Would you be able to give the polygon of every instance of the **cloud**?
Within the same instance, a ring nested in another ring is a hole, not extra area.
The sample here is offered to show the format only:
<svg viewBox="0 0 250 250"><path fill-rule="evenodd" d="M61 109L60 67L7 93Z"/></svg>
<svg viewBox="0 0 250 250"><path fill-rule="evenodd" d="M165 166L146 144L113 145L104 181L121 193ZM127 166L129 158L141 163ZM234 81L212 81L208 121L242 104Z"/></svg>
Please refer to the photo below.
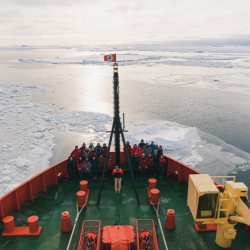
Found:
<svg viewBox="0 0 250 250"><path fill-rule="evenodd" d="M0 29L1 43L6 45L15 44L30 44L38 43L42 45L59 43L60 44L71 44L88 43L99 44L107 42L112 43L120 43L138 41L142 42L212 38L226 38L234 36L242 36L250 34L249 28L250 18L250 1L246 0L240 0L236 1L228 0L205 0L201 1L195 0L184 0L180 1L168 0L151 1L147 0L128 1L122 0L119 1L111 0L102 1L98 0L45 0L41 1L27 0L2 0L0 3Z"/></svg>

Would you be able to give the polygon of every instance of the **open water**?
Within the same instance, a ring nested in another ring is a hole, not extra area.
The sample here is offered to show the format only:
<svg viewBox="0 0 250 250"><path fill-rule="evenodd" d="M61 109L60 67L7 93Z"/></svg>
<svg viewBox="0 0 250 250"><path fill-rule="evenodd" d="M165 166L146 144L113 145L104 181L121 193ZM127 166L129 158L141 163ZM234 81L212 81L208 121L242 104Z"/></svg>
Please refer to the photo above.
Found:
<svg viewBox="0 0 250 250"><path fill-rule="evenodd" d="M119 66L120 88L120 101L121 113L125 112L127 121L146 119L174 121L187 126L195 127L202 132L223 140L226 143L250 154L250 135L249 131L250 117L250 51L249 47L244 48L238 47L215 49L209 47L205 48L155 51L149 49L144 51L138 50L129 51L123 50L118 51L117 55ZM112 71L111 63L102 63L103 54L110 52L102 50L97 52L93 50L65 49L47 49L0 50L0 81L7 83L21 83L54 88L54 92L50 92L36 96L35 102L46 101L52 101L58 106L62 106L69 110L87 111L104 113L112 116L113 108ZM239 175L240 179L249 179L249 165L246 161L244 172Z"/></svg>

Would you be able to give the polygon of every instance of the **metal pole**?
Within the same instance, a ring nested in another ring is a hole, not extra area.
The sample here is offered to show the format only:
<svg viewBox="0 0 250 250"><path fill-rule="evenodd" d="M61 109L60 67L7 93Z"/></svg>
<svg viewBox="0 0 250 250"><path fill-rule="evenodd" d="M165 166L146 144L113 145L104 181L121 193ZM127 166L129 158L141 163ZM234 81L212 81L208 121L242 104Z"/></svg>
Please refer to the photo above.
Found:
<svg viewBox="0 0 250 250"><path fill-rule="evenodd" d="M157 218L158 222L161 232L163 240L165 247L166 250L168 250L168 248L165 237L163 231L161 224L161 223L158 211L159 205L159 199L158 202L158 206L156 211L156 209L151 199L150 198L150 203L151 203L156 213Z"/></svg>
<svg viewBox="0 0 250 250"><path fill-rule="evenodd" d="M99 190L99 192L96 205L99 206L101 195L103 187L103 183L105 175L107 163L110 150L113 134L114 132L115 120L114 118L113 123L111 131L109 143L107 152L104 166L102 176L101 182Z"/></svg>
<svg viewBox="0 0 250 250"><path fill-rule="evenodd" d="M113 83L114 93L114 111L115 129L115 145L116 165L120 166L120 137L119 126L120 122L119 107L119 84L118 67L118 63L114 63Z"/></svg>
<svg viewBox="0 0 250 250"><path fill-rule="evenodd" d="M140 202L136 186L133 173L130 160L126 144L125 145L125 140L121 124L121 121L120 123L120 131L122 138L124 146L124 150L125 150L126 157L129 167L132 180L133 186L135 193L138 205L140 205Z"/></svg>

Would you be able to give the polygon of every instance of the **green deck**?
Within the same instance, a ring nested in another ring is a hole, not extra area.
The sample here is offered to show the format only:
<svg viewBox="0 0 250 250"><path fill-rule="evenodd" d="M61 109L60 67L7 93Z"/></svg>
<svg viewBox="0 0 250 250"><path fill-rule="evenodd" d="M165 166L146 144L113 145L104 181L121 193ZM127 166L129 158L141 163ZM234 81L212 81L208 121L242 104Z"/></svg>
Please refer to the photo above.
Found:
<svg viewBox="0 0 250 250"><path fill-rule="evenodd" d="M28 202L21 206L21 211L11 213L15 218L15 226L27 226L27 218L32 215L39 215L39 225L43 226L40 236L8 237L4 237L0 236L0 249L23 250L36 249L47 250L66 249L71 233L62 233L60 229L61 223L61 213L68 210L72 216L72 226L76 215L76 192L79 191L79 183L80 179L74 180L63 179L59 182L59 186L54 185L49 188L46 194L42 193L32 202ZM147 194L147 189L148 183L147 179L136 179L136 183L140 199L141 205L137 205L130 176L127 172L123 178L122 190L120 194L115 194L113 187L113 178L106 178L99 208L96 203L100 183L99 179L89 181L89 187L90 191L88 207L81 213L72 242L71 249L77 249L82 223L85 220L101 220L102 226L114 224L115 225L129 224L135 227L135 219L141 219L150 218L154 219L157 231L160 250L165 249L154 210L149 204L149 200ZM187 183L182 183L178 184L174 177L163 178L157 181L157 187L160 191L160 196L161 204L159 210L168 248L174 250L190 250L222 249L215 244L215 232L207 232L197 233L194 227L194 222L189 209L186 204L187 196ZM245 250L250 249L250 230L246 231L244 225L236 224L237 235L230 249ZM165 212L170 208L174 209L176 213L176 229L171 231L164 228ZM4 229L3 223L0 223L0 234Z"/></svg>

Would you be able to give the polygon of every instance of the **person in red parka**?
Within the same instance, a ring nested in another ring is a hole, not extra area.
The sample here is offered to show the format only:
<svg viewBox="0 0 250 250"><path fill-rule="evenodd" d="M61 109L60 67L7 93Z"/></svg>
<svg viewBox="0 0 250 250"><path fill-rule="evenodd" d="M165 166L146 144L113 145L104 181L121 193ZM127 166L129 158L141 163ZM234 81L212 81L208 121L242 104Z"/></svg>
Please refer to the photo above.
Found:
<svg viewBox="0 0 250 250"><path fill-rule="evenodd" d="M81 154L83 154L83 152L84 152L86 148L86 143L85 145L84 141L81 148L80 146Z"/></svg>
<svg viewBox="0 0 250 250"><path fill-rule="evenodd" d="M136 152L138 156L138 151L137 144L134 144L132 149L131 150L131 157L133 157Z"/></svg>
<svg viewBox="0 0 250 250"><path fill-rule="evenodd" d="M163 178L164 173L164 169L166 165L166 161L163 155L164 154L162 154L159 159L159 171L160 175L159 178Z"/></svg>
<svg viewBox="0 0 250 250"><path fill-rule="evenodd" d="M144 152L142 148L140 147L138 147L137 153L139 158L141 158L143 153L144 153ZM145 158L147 158L146 155ZM146 154L144 154L144 155L145 155Z"/></svg>
<svg viewBox="0 0 250 250"><path fill-rule="evenodd" d="M84 168L84 161L82 157L83 156L80 156L77 162L77 167L80 179L81 178L83 178Z"/></svg>
<svg viewBox="0 0 250 250"><path fill-rule="evenodd" d="M131 158L131 149L132 149L129 141L127 141L126 144L127 149L130 160ZM123 147L124 152L125 156L125 163L127 166L127 159L125 151L125 148Z"/></svg>
<svg viewBox="0 0 250 250"><path fill-rule="evenodd" d="M146 170L148 166L148 159L146 158L144 153L143 153L140 159L139 164L139 170L141 171L141 175L140 178L144 177L145 179L146 177Z"/></svg>
<svg viewBox="0 0 250 250"><path fill-rule="evenodd" d="M98 153L94 148L94 146L91 150L90 155L91 161L95 156L95 159L98 159Z"/></svg>
<svg viewBox="0 0 250 250"><path fill-rule="evenodd" d="M104 142L101 153L103 156L104 157L106 158L106 156L108 148Z"/></svg>
<svg viewBox="0 0 250 250"><path fill-rule="evenodd" d="M76 162L77 162L82 153L81 154L81 150L78 149L78 146L75 146L75 149L71 152L70 156L73 156Z"/></svg>
<svg viewBox="0 0 250 250"><path fill-rule="evenodd" d="M105 157L103 157L102 153L98 158L98 165L100 173L100 176L99 178L100 180L103 172L103 168L105 163Z"/></svg>
<svg viewBox="0 0 250 250"><path fill-rule="evenodd" d="M111 177L112 176L112 172L115 167L115 161L114 163L113 159L111 155L107 163L107 168L109 173L109 177Z"/></svg>
<svg viewBox="0 0 250 250"><path fill-rule="evenodd" d="M148 160L148 176L151 177L152 177L152 172L154 165L154 159L151 154L152 153L149 153Z"/></svg>
<svg viewBox="0 0 250 250"><path fill-rule="evenodd" d="M114 189L115 187L115 193L120 193L121 189L122 178L123 174L123 170L117 166L116 166L114 170L113 168L112 174L114 175L115 179L115 184Z"/></svg>

